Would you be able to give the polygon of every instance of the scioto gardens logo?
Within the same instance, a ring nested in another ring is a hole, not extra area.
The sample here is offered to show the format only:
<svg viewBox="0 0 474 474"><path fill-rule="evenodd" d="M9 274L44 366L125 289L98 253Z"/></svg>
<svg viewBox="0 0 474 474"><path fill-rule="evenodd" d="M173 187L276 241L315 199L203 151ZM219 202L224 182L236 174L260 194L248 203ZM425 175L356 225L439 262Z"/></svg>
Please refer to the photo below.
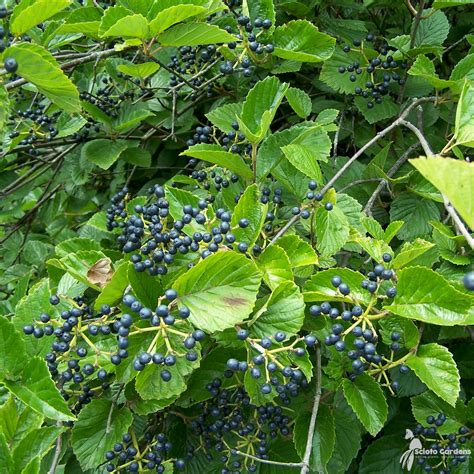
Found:
<svg viewBox="0 0 474 474"><path fill-rule="evenodd" d="M428 427L418 424L413 431L410 429L406 429L405 439L409 441L409 448L401 454L400 461L401 466L404 470L411 471L415 464L422 466L424 471L429 472L436 472L442 474L450 473L452 468L468 461L471 451L462 447L468 440L469 429L464 426L460 427L457 432L446 434L446 423L447 418L444 413L439 413L436 419L434 416L428 416L426 420Z"/></svg>

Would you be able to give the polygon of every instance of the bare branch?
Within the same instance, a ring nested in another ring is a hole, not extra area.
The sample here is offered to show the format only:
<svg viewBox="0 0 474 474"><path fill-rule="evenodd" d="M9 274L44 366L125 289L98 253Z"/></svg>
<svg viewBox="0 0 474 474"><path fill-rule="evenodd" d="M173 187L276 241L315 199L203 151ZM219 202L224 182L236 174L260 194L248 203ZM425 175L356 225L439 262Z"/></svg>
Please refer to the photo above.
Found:
<svg viewBox="0 0 474 474"><path fill-rule="evenodd" d="M423 98L417 99L410 104L405 109L395 121L383 130L379 132L347 161L321 190L323 194L328 191L339 178L352 164L355 161L370 147L393 130L402 124L405 120L405 119L413 108L424 102L435 101L436 97L427 97Z"/></svg>
<svg viewBox="0 0 474 474"><path fill-rule="evenodd" d="M56 445L55 452L48 474L55 474L58 465L60 460L62 448L62 433L60 433L56 441ZM58 426L62 426L60 422L58 422Z"/></svg>
<svg viewBox="0 0 474 474"><path fill-rule="evenodd" d="M406 161L410 155L420 144L416 143L408 148L400 157L387 173L387 177L392 177L401 167ZM365 213L370 216L372 215L371 210L378 196L382 192L383 188L389 183L383 178L369 199L364 209Z"/></svg>
<svg viewBox="0 0 474 474"><path fill-rule="evenodd" d="M304 456L303 461L303 466L301 470L301 474L305 474L309 472L309 464L313 443L313 438L316 427L316 421L320 402L321 398L322 384L321 352L319 344L316 347L316 385L315 394L309 428L308 431L307 442Z"/></svg>
<svg viewBox="0 0 474 474"><path fill-rule="evenodd" d="M322 195L323 194L328 191L334 184L357 159L369 148L379 140L388 134L403 123L410 112L413 108L425 102L431 102L437 99L434 97L423 97L415 100L404 109L400 115L394 122L378 133L349 159L328 182L321 190ZM300 216L297 215L292 217L284 227L278 231L269 244L270 245L274 244L280 237L286 233L289 228L299 220Z"/></svg>
<svg viewBox="0 0 474 474"><path fill-rule="evenodd" d="M232 450L232 453L254 460L260 463L287 467L302 467L304 463L282 462L263 459L257 457L237 450Z"/></svg>
<svg viewBox="0 0 474 474"><path fill-rule="evenodd" d="M467 242L471 249L474 249L474 239L469 231L466 227L447 197L443 194L441 194L443 199L445 209L448 213L452 219L456 228L465 238ZM422 132L414 125L408 121L402 120L400 124L410 129L417 137L427 157L431 157L435 156L432 151L431 148ZM444 158L439 157L440 160Z"/></svg>

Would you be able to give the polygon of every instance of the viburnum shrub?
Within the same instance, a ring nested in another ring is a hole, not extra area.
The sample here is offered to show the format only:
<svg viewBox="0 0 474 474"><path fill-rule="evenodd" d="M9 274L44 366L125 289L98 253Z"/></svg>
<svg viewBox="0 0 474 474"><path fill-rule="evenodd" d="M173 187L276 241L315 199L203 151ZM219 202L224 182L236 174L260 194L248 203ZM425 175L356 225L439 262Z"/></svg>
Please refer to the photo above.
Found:
<svg viewBox="0 0 474 474"><path fill-rule="evenodd" d="M177 472L229 474L246 473L474 473L474 344L474 167L469 156L474 146L474 1L284 0L8 0L0 1L0 311L0 474Z"/></svg>

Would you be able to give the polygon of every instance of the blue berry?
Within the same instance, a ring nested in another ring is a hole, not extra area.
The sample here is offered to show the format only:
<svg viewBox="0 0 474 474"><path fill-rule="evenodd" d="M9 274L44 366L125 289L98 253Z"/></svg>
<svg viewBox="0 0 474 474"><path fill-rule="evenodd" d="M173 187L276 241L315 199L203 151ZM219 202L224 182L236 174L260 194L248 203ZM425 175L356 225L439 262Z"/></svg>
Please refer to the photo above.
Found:
<svg viewBox="0 0 474 474"><path fill-rule="evenodd" d="M350 294L350 288L347 284L343 283L341 283L338 288L341 294L346 296Z"/></svg>

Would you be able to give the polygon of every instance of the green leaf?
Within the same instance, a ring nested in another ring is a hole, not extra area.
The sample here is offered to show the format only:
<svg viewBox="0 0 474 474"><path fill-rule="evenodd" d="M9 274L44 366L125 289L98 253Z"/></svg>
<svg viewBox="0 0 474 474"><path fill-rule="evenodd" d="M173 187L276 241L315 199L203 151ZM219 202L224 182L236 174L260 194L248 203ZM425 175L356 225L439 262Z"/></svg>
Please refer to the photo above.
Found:
<svg viewBox="0 0 474 474"><path fill-rule="evenodd" d="M15 311L15 315L12 321L18 331L22 331L24 326L33 323L36 316L43 312L48 314L54 319L60 319L60 312L71 308L68 303L61 301L59 305L54 306L49 303L50 291L49 283L48 279L43 279L30 289L28 295L22 298L17 305ZM26 341L26 349L29 356L38 355L44 356L50 350L51 344L50 340L46 337L39 339L29 337Z"/></svg>
<svg viewBox="0 0 474 474"><path fill-rule="evenodd" d="M339 73L339 66L357 62L363 67L367 64L367 59L358 51L350 51L349 53L345 53L339 46L335 51L333 57L329 60L324 62L320 75L320 80L322 81L333 90L347 94L353 94L355 87L359 86L364 90L366 82L370 80L370 77L364 68L360 75L356 75L356 81L352 82L350 79L350 74L343 74Z"/></svg>
<svg viewBox="0 0 474 474"><path fill-rule="evenodd" d="M160 11L149 23L149 35L154 36L158 35L174 25L192 17L199 15L206 12L206 8L202 6L189 4L182 4L178 5L175 5Z"/></svg>
<svg viewBox="0 0 474 474"><path fill-rule="evenodd" d="M14 396L10 396L6 402L0 407L0 433L3 433L7 442L10 446L14 446L26 436L29 432L38 428L43 424L44 418L27 406L23 406L20 413L17 407L17 402Z"/></svg>
<svg viewBox="0 0 474 474"><path fill-rule="evenodd" d="M86 285L99 291L100 291L100 286L96 283L92 282L88 277L88 273L92 266L96 264L100 260L106 258L105 253L94 251L80 251L73 254L69 254L59 260L55 259L51 259L47 261L48 266L57 268L65 272L69 273L75 278Z"/></svg>
<svg viewBox="0 0 474 474"><path fill-rule="evenodd" d="M63 421L73 420L74 418L62 396L56 388L52 380L48 369L44 361L37 357L33 357L25 366L18 381L3 381L9 391L34 410L46 417L54 420Z"/></svg>
<svg viewBox="0 0 474 474"><path fill-rule="evenodd" d="M43 458L49 450L53 447L56 440L59 435L63 430L63 428L52 426L46 426L30 432L15 448L13 452L13 461L15 466L16 472L26 472L22 470L33 460L37 457Z"/></svg>
<svg viewBox="0 0 474 474"><path fill-rule="evenodd" d="M237 121L237 117L241 115L243 103L232 103L230 104L226 104L216 108L207 113L206 116L211 123L222 131L226 133L233 131L232 124Z"/></svg>
<svg viewBox="0 0 474 474"><path fill-rule="evenodd" d="M188 191L170 186L166 186L166 193L169 204L169 211L172 217L176 220L182 219L183 213L183 207L186 205L191 205L195 208L198 208L199 198ZM184 231L190 234L196 232L202 232L206 229L201 225L193 221L184 227Z"/></svg>
<svg viewBox="0 0 474 474"><path fill-rule="evenodd" d="M26 32L35 26L50 18L70 4L72 0L56 0L52 2L48 0L22 0L13 10L10 20L10 30L13 35L19 36Z"/></svg>
<svg viewBox="0 0 474 474"><path fill-rule="evenodd" d="M342 382L342 386L345 398L359 419L370 434L374 437L383 427L388 415L388 408L386 400L382 390L380 386L372 377L367 374L357 375L354 383L345 378Z"/></svg>
<svg viewBox="0 0 474 474"><path fill-rule="evenodd" d="M43 265L48 256L52 251L52 247L44 242L37 240L29 240L25 245L23 249L23 255L26 261L31 264L39 266Z"/></svg>
<svg viewBox="0 0 474 474"><path fill-rule="evenodd" d="M361 287L362 281L366 278L361 273L345 268L338 268L336 269L330 269L318 272L311 277L306 283L304 289L304 297L306 302L330 301L351 302L353 297L367 305L370 300L368 292ZM349 285L351 291L350 295L345 296L338 292L331 283L331 279L335 276L340 276L343 282Z"/></svg>
<svg viewBox="0 0 474 474"><path fill-rule="evenodd" d="M178 304L187 306L191 311L190 321L197 326L210 333L228 328L244 320L251 313L260 284L261 276L254 264L244 256L230 251L224 251L212 255L200 262L176 280L174 287L178 293Z"/></svg>
<svg viewBox="0 0 474 474"><path fill-rule="evenodd" d="M412 411L415 418L422 425L427 426L426 420L428 416L432 416L443 412L447 418L443 425L437 428L437 431L441 434L447 434L455 432L466 422L466 408L462 401L458 400L455 407L452 406L436 396L433 392L427 391L425 393L411 398Z"/></svg>
<svg viewBox="0 0 474 474"><path fill-rule="evenodd" d="M5 122L7 118L10 104L8 93L3 85L1 86L0 87L0 130L3 130Z"/></svg>
<svg viewBox="0 0 474 474"><path fill-rule="evenodd" d="M146 168L151 166L151 153L147 150L143 148L137 147L132 148L128 148L123 151L120 155L120 159L137 166Z"/></svg>
<svg viewBox="0 0 474 474"><path fill-rule="evenodd" d="M158 36L158 42L164 46L173 46L177 47L182 46L189 46L215 44L231 42L236 41L236 37L217 26L205 23L186 23L173 26Z"/></svg>
<svg viewBox="0 0 474 474"><path fill-rule="evenodd" d="M441 275L425 267L407 267L398 272L397 295L394 299L392 304L384 308L400 316L442 326L449 326L474 324L474 297L462 293L449 284Z"/></svg>
<svg viewBox="0 0 474 474"><path fill-rule="evenodd" d="M422 382L427 385L429 389L452 406L455 406L460 390L460 376L455 362L452 355L447 348L436 343L431 343L420 346L415 354L407 359L405 364L412 369Z"/></svg>
<svg viewBox="0 0 474 474"><path fill-rule="evenodd" d="M125 104L121 107L117 118L113 122L113 128L118 131L123 131L138 124L143 121L154 114L148 108L147 103L138 103L136 104ZM130 147L136 147L138 144L138 142L128 142Z"/></svg>
<svg viewBox="0 0 474 474"><path fill-rule="evenodd" d="M294 126L286 130L269 135L263 142L259 148L257 155L257 177L261 180L264 178L274 170L284 158L282 147L289 144L294 140L303 132L309 128L307 127L299 125L298 126Z"/></svg>
<svg viewBox="0 0 474 474"><path fill-rule="evenodd" d="M128 278L134 294L142 304L148 307L155 307L159 297L163 295L163 289L159 280L153 277L146 272L135 272L133 265L130 265L128 271Z"/></svg>
<svg viewBox="0 0 474 474"><path fill-rule="evenodd" d="M458 85L462 80L462 86L464 86L464 80L473 81L474 79L474 54L471 53L462 58L453 68L450 77L450 81L457 81Z"/></svg>
<svg viewBox="0 0 474 474"><path fill-rule="evenodd" d="M99 399L95 399L81 410L79 417L72 430L72 437L71 442L73 450L83 470L94 469L104 462L106 452L112 449L114 444L121 441L123 434L127 432L132 423L132 413L126 408L117 408L112 401L103 398Z"/></svg>
<svg viewBox="0 0 474 474"><path fill-rule="evenodd" d="M76 115L72 116L68 113L64 112L59 116L58 122L57 120L58 133L57 137L60 138L64 137L69 136L80 130L88 121L80 115Z"/></svg>
<svg viewBox="0 0 474 474"><path fill-rule="evenodd" d="M31 43L18 43L8 48L5 52L5 56L13 57L18 62L18 68L17 73L25 79L35 85L39 91L47 97L59 107L68 112L79 112L81 108L78 91L72 81L65 75L52 55L45 49L38 45Z"/></svg>
<svg viewBox="0 0 474 474"><path fill-rule="evenodd" d="M251 170L239 155L223 150L221 146L213 144L199 144L190 147L179 155L189 156L213 163L228 169L241 176L247 179L251 179L253 175Z"/></svg>
<svg viewBox="0 0 474 474"><path fill-rule="evenodd" d="M71 33L79 33L96 37L98 33L102 16L100 10L94 7L84 7L75 10L67 17L66 22L59 26L55 33L57 35Z"/></svg>
<svg viewBox="0 0 474 474"><path fill-rule="evenodd" d="M0 406L0 432L4 435L6 443L11 443L15 433L18 423L19 416L18 411L15 400L13 396L9 396L5 402Z"/></svg>
<svg viewBox="0 0 474 474"><path fill-rule="evenodd" d="M469 81L465 81L456 111L455 132L456 143L462 145L469 147L474 147L474 83Z"/></svg>
<svg viewBox="0 0 474 474"><path fill-rule="evenodd" d="M363 455L358 474L371 474L378 473L403 474L407 471L401 467L400 460L402 455L409 447L409 442L405 441L403 431L393 435L387 435L377 439L369 445Z"/></svg>
<svg viewBox="0 0 474 474"><path fill-rule="evenodd" d="M13 471L13 462L11 454L11 449L6 440L4 433L0 432L0 465L3 466L4 472L7 474Z"/></svg>
<svg viewBox="0 0 474 474"><path fill-rule="evenodd" d="M293 281L293 274L290 262L288 257L283 249L275 245L268 246L258 259L257 264L259 268L263 273L263 278L266 284L273 290L277 288L282 282Z"/></svg>
<svg viewBox="0 0 474 474"><path fill-rule="evenodd" d="M412 76L421 77L426 80L436 88L441 89L453 86L456 84L452 81L444 80L439 78L435 71L435 66L433 62L428 58L424 55L419 55L407 73Z"/></svg>
<svg viewBox="0 0 474 474"><path fill-rule="evenodd" d="M136 379L135 387L140 396L145 400L161 400L179 396L186 388L186 379L193 371L199 367L200 359L191 363L183 357L177 357L174 365L166 368L171 374L171 380L167 382L163 381L160 374L164 367L153 364L147 365L144 370L139 373ZM168 333L168 338L169 342L173 348L178 348L182 347L182 338ZM155 352L166 354L168 349L164 339L161 337L156 346ZM195 352L200 353L198 345Z"/></svg>
<svg viewBox="0 0 474 474"><path fill-rule="evenodd" d="M388 98L384 99L381 104L373 103L375 105L369 109L367 99L360 97L356 97L354 101L356 106L369 124L372 124L384 120L388 119L397 115L399 111L399 107L393 101Z"/></svg>
<svg viewBox="0 0 474 474"><path fill-rule="evenodd" d="M95 164L105 170L109 169L118 159L121 153L128 148L129 144L126 140L116 140L116 141L105 139L97 139L90 141L83 146L80 156Z"/></svg>
<svg viewBox="0 0 474 474"><path fill-rule="evenodd" d="M405 242L401 247L397 254L393 260L392 264L392 268L396 269L400 269L407 266L421 255L422 255L435 246L433 243L426 241L422 239L417 239L412 242Z"/></svg>
<svg viewBox="0 0 474 474"><path fill-rule="evenodd" d="M428 180L445 195L470 228L474 228L474 200L472 192L474 188L474 163L449 158L433 157L428 157L409 160L412 165ZM457 180L446 180L447 173L454 173ZM472 126L474 139L474 120Z"/></svg>
<svg viewBox="0 0 474 474"><path fill-rule="evenodd" d="M312 441L311 456L309 462L310 468L312 472L327 473L326 467L332 455L335 445L335 420L331 410L326 404L320 404L318 411L316 425ZM300 457L303 458L305 453L310 421L310 416L306 413L297 417L295 421L293 436L295 447Z"/></svg>
<svg viewBox="0 0 474 474"><path fill-rule="evenodd" d="M280 331L285 332L288 336L296 334L302 327L304 319L304 303L303 296L300 291L299 287L289 280L281 283L272 293L270 297L262 309L255 321L250 327L258 336L263 337Z"/></svg>
<svg viewBox="0 0 474 474"><path fill-rule="evenodd" d="M296 268L309 265L314 265L318 263L318 258L316 253L309 243L303 240L297 235L288 235L281 236L276 243L276 245L284 250L288 257L292 268Z"/></svg>
<svg viewBox="0 0 474 474"><path fill-rule="evenodd" d="M123 294L129 283L128 278L128 269L131 264L127 261L120 264L115 270L110 280L103 288L100 294L97 298L94 305L97 311L103 303L112 306L114 306L121 301Z"/></svg>
<svg viewBox="0 0 474 474"><path fill-rule="evenodd" d="M440 8L438 9L444 8L474 4L474 0L434 0L433 4L433 8Z"/></svg>
<svg viewBox="0 0 474 474"><path fill-rule="evenodd" d="M127 64L121 64L117 65L117 70L127 75L138 78L143 79L150 76L154 74L160 69L160 65L154 62L144 62L146 63L134 64L133 63Z"/></svg>
<svg viewBox="0 0 474 474"><path fill-rule="evenodd" d="M236 242L244 242L251 248L257 239L262 229L266 216L268 206L261 203L257 184L253 184L247 188L239 200L232 214L231 227L236 228L233 232L236 238ZM247 227L241 228L238 224L240 219L244 218L247 219L249 223Z"/></svg>
<svg viewBox="0 0 474 474"><path fill-rule="evenodd" d="M384 232L384 240L387 244L391 242L391 240L395 237L398 232L404 225L404 221L393 221L392 219L392 221L387 227Z"/></svg>
<svg viewBox="0 0 474 474"><path fill-rule="evenodd" d="M405 319L401 317L391 315L383 318L378 322L381 330L380 332L383 342L389 346L392 342L391 335L393 332L397 332L401 335L400 342L406 349L411 349L419 344L420 336L418 329L414 323L410 320Z"/></svg>
<svg viewBox="0 0 474 474"><path fill-rule="evenodd" d="M4 317L0 317L0 379L14 379L24 367L28 359L25 347L25 344L20 335L16 330L14 325Z"/></svg>
<svg viewBox="0 0 474 474"><path fill-rule="evenodd" d="M275 48L273 55L284 59L311 63L325 61L331 57L334 51L335 43L335 39L328 35L319 31L313 24L306 20L295 20L278 27L274 30L273 41Z"/></svg>
<svg viewBox="0 0 474 474"><path fill-rule="evenodd" d="M114 6L106 9L102 17L98 33L102 36L123 18L133 13L132 11L124 7L119 5Z"/></svg>
<svg viewBox="0 0 474 474"><path fill-rule="evenodd" d="M288 145L280 147L290 163L307 176L315 180L320 184L322 181L322 174L319 166L318 161L327 161L332 145L331 141L327 133L323 128L318 126L307 130L300 135Z"/></svg>
<svg viewBox="0 0 474 474"><path fill-rule="evenodd" d="M101 246L97 241L90 239L78 237L74 237L76 238L69 239L59 243L55 248L55 252L59 257L63 257L69 254L77 252L83 250L90 250L101 251Z"/></svg>
<svg viewBox="0 0 474 474"><path fill-rule="evenodd" d="M347 241L349 237L349 227L347 218L343 212L335 205L331 211L327 211L324 207L319 207L316 212L316 225L317 247L319 251L322 255L331 256L341 249L341 248Z"/></svg>
<svg viewBox="0 0 474 474"><path fill-rule="evenodd" d="M125 37L138 38L143 40L149 36L148 23L145 17L140 14L134 14L125 16L119 19L109 28L100 35L103 37Z"/></svg>
<svg viewBox="0 0 474 474"><path fill-rule="evenodd" d="M264 138L270 127L270 125L283 99L288 88L288 84L282 83L275 76L270 76L265 79L257 83L249 92L243 105L239 121L242 131L252 143L258 143Z"/></svg>
<svg viewBox="0 0 474 474"><path fill-rule="evenodd" d="M430 200L421 198L415 194L410 192L401 194L394 199L390 208L390 217L392 221L400 220L405 222L404 226L398 231L397 236L402 240L409 240L426 235L430 232L431 228L429 220L439 220L440 213L437 204Z"/></svg>
<svg viewBox="0 0 474 474"><path fill-rule="evenodd" d="M250 18L253 21L258 18L262 18L269 19L274 23L275 19L275 10L273 0L243 0L242 5L243 10Z"/></svg>
<svg viewBox="0 0 474 474"><path fill-rule="evenodd" d="M447 17L443 12L437 11L433 13L431 9L423 10L423 18L419 23L415 36L415 41L414 46L419 47L423 45L442 45L449 33L450 27ZM412 24L412 33L415 26L415 18Z"/></svg>
<svg viewBox="0 0 474 474"><path fill-rule="evenodd" d="M310 97L307 93L300 89L292 87L289 87L285 95L287 100L289 104L298 116L303 119L309 116L312 110L312 102Z"/></svg>
<svg viewBox="0 0 474 474"><path fill-rule="evenodd" d="M352 460L356 457L361 445L361 427L360 423L350 407L342 396L342 394L339 390L336 396L337 403L333 409L333 413L335 425L335 440L334 451L327 468L328 473L341 474L347 473Z"/></svg>

